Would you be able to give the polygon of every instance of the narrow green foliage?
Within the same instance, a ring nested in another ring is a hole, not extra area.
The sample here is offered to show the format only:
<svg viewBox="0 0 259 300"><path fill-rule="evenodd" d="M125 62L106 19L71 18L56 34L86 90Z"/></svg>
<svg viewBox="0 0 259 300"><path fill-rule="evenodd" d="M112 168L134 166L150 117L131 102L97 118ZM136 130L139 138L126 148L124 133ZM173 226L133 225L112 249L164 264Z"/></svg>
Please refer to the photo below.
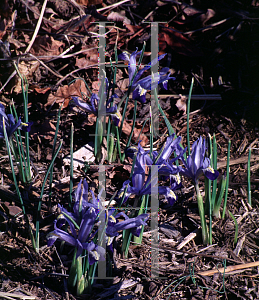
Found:
<svg viewBox="0 0 259 300"><path fill-rule="evenodd" d="M123 231L123 236L122 251L124 258L128 258L128 254L130 243L132 236L131 230L129 229Z"/></svg>
<svg viewBox="0 0 259 300"><path fill-rule="evenodd" d="M30 170L27 170L27 167L26 158L22 141L22 136L21 131L18 127L18 130L14 132L14 134L16 142L17 147L14 146L12 139L10 139L10 143L11 149L18 167L21 181L25 184L30 180ZM13 102L12 100L12 105L10 106L10 110L11 114L14 114L17 123L18 121L18 116Z"/></svg>
<svg viewBox="0 0 259 300"><path fill-rule="evenodd" d="M102 154L101 152L101 148L103 137L103 121L104 117L98 117L96 125L97 127L97 134L95 138L96 150L95 149L96 155L95 153L97 162L100 162Z"/></svg>
<svg viewBox="0 0 259 300"><path fill-rule="evenodd" d="M27 216L23 200L20 192L16 178L16 177L13 164L11 151L8 136L6 130L5 124L5 120L3 117L3 128L6 145L10 163L13 177L14 182L16 190L16 192L20 201L21 206L24 216L29 232L32 244L34 249L36 249L36 245L32 230L32 229L29 222L28 216Z"/></svg>
<svg viewBox="0 0 259 300"><path fill-rule="evenodd" d="M213 211L213 215L218 218L220 218L220 208L224 195L225 192L227 179L225 174L223 175L222 175L219 186L217 192L216 196L215 203Z"/></svg>
<svg viewBox="0 0 259 300"><path fill-rule="evenodd" d="M114 125L112 125L112 132L109 136L109 141L107 138L107 143L108 147L107 145L108 150L107 157L108 162L111 163L113 158L115 142L115 138L114 138L116 130Z"/></svg>
<svg viewBox="0 0 259 300"><path fill-rule="evenodd" d="M215 134L214 132L213 137L213 146L212 157L211 159L213 163L213 169L217 170L217 144ZM214 208L216 195L217 185L217 180L214 180L212 184L212 194L211 198L212 206L212 211Z"/></svg>
<svg viewBox="0 0 259 300"><path fill-rule="evenodd" d="M129 147L129 146L131 142L132 137L135 127L136 118L137 110L137 100L135 100L134 105L133 120L133 122L131 130L127 143L126 148ZM125 158L125 154L122 155L122 161L120 162L123 162Z"/></svg>
<svg viewBox="0 0 259 300"><path fill-rule="evenodd" d="M229 214L233 220L235 225L235 229L234 244L238 243L237 242L238 234L238 224L236 219L232 213L228 210Z"/></svg>
<svg viewBox="0 0 259 300"><path fill-rule="evenodd" d="M229 140L228 143L228 149L227 158L226 179L226 186L225 190L226 189L224 201L222 215L222 219L226 218L225 217L226 208L227 202L228 193L229 179L229 168L230 156L231 144L231 140Z"/></svg>
<svg viewBox="0 0 259 300"><path fill-rule="evenodd" d="M85 278L83 273L82 258L83 257L79 256L76 261L77 277L77 295L79 296L83 294L85 290Z"/></svg>
<svg viewBox="0 0 259 300"><path fill-rule="evenodd" d="M205 176L205 214L208 214L209 216L209 243L211 246L212 242L212 202L211 197L212 199L211 191L211 187L212 181ZM209 134L208 133L209 151L208 156L211 157L212 155L212 148L211 135ZM211 167L212 165L212 160L211 162Z"/></svg>
<svg viewBox="0 0 259 300"><path fill-rule="evenodd" d="M140 208L137 215L141 215L141 214L146 212L147 211L147 207L148 203L149 195L144 195L146 196L142 196L140 207ZM141 231L139 237L135 236L134 235L133 241L138 244L141 244L142 242L143 234L144 230L144 226L142 226Z"/></svg>
<svg viewBox="0 0 259 300"><path fill-rule="evenodd" d="M17 144L16 148L10 138L10 145L14 156L18 166L19 172L21 179L24 184L30 183L31 179L31 170L27 168L30 167L30 162L29 165L27 161L31 158L27 156L27 152L24 151L24 148L22 138L22 133L20 129L18 128L16 132L14 134L16 141L16 146ZM14 104L12 100L12 103L10 107L10 111L15 117L17 123L18 121L18 117L16 109Z"/></svg>
<svg viewBox="0 0 259 300"><path fill-rule="evenodd" d="M174 130L165 114L159 103L158 92L157 94L157 89L154 89L154 95L156 103L157 106L160 112L164 119L169 132L169 135L171 135L175 133Z"/></svg>
<svg viewBox="0 0 259 300"><path fill-rule="evenodd" d="M105 72L103 75L102 81L101 81L98 95L100 100L99 102L98 111L98 115L96 123L95 138L95 145L94 152L97 162L100 162L102 154L101 151L101 147L103 139L104 130L106 122L105 114L104 109L106 112L105 100L106 102L105 95L106 86L105 79Z"/></svg>
<svg viewBox="0 0 259 300"><path fill-rule="evenodd" d="M203 243L205 246L208 242L208 230L206 222L204 208L203 199L200 193L200 192L199 188L198 183L195 187L197 197L197 201L198 205L199 213L201 221L202 237Z"/></svg>
<svg viewBox="0 0 259 300"><path fill-rule="evenodd" d="M62 146L63 140L63 139L60 140L60 144L58 147L56 152L53 157L49 167L46 173L43 183L41 191L40 198L38 204L37 214L36 221L36 231L35 235L36 247L36 252L40 251L39 250L39 224L40 214L42 202L42 200L44 192L45 185L50 172L53 167L55 160Z"/></svg>
<svg viewBox="0 0 259 300"><path fill-rule="evenodd" d="M53 144L52 153L52 159L53 157L55 152L57 140L58 133L60 121L61 111L63 106L63 102L59 109L57 119L57 121L55 133ZM51 204L52 188L53 174L53 170L54 164L50 171L49 186L49 208Z"/></svg>
<svg viewBox="0 0 259 300"><path fill-rule="evenodd" d="M27 123L28 121L28 83L26 78L22 76L17 65L14 62L14 65L19 76L21 80L21 85L24 103L24 122ZM32 181L31 180L30 165L29 145L29 132L25 132L25 140L26 158L26 165L25 170L27 170L27 172L26 173L28 182ZM24 90L24 86L26 87Z"/></svg>
<svg viewBox="0 0 259 300"><path fill-rule="evenodd" d="M74 287L76 286L77 280L77 265L76 260L77 262L76 257L77 249L75 249L74 252L74 254L70 269L68 281L68 285L73 288Z"/></svg>

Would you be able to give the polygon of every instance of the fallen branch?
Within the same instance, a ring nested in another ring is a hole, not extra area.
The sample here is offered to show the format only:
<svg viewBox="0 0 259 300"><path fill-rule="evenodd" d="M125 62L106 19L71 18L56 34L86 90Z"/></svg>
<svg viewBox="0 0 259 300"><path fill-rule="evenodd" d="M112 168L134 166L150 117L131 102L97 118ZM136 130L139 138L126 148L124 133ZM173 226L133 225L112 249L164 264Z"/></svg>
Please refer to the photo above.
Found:
<svg viewBox="0 0 259 300"><path fill-rule="evenodd" d="M257 261L255 262L248 263L232 266L231 266L224 268L215 269L207 271L199 272L197 273L200 275L205 276L209 276L213 275L217 273L228 273L234 271L245 269L253 267L255 267L259 266L259 261Z"/></svg>

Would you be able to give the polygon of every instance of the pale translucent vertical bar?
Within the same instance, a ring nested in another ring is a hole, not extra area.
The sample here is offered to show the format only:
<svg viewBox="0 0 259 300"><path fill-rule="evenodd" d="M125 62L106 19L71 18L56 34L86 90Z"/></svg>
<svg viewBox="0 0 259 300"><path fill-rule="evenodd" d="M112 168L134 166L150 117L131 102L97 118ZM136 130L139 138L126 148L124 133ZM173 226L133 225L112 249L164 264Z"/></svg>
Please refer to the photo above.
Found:
<svg viewBox="0 0 259 300"><path fill-rule="evenodd" d="M152 235L151 236L151 277L159 277L159 242L158 221L159 205L158 192L158 166L156 165L152 165L151 168L151 219L151 223L150 221Z"/></svg>
<svg viewBox="0 0 259 300"><path fill-rule="evenodd" d="M157 58L158 56L158 31L159 27L158 22L152 22L151 25L151 61ZM152 90L151 93L151 107L152 111L153 129L153 133L156 138L159 134L159 111L155 101L154 90ZM159 63L158 63L151 67L151 74L158 74L158 71ZM155 82L156 88L158 87L158 82Z"/></svg>
<svg viewBox="0 0 259 300"><path fill-rule="evenodd" d="M102 230L98 230L98 240L97 245L106 248L106 244L105 235L106 234L101 231L105 230L105 206L104 202L106 197L105 174L105 165L103 165L99 164L99 175L98 179L99 183L98 194L102 193L101 194L99 198L100 203L99 208L99 229L103 229ZM106 259L105 257L105 261L99 261L98 264L98 279L106 279Z"/></svg>
<svg viewBox="0 0 259 300"><path fill-rule="evenodd" d="M98 231L98 240L97 244L98 246L106 248L105 233L101 232L105 229L105 207L104 202L106 197L105 180L105 166L99 163L99 173L98 184L99 182L98 194L102 192L99 199L100 203L99 218L99 229L103 229ZM105 34L106 31L105 26L105 22L99 22L99 54L98 58L99 70L98 78L99 82L99 89L102 89L101 85L103 78L105 75L105 49L106 45ZM101 119L103 126L103 135L106 131L106 110L104 106L106 99L103 99L103 105L98 107L98 118L102 117ZM104 261L98 261L98 279L106 279L106 256ZM99 95L100 98L104 95Z"/></svg>
<svg viewBox="0 0 259 300"><path fill-rule="evenodd" d="M106 40L105 36L106 30L105 25L106 27L106 22L99 22L99 50L98 48L99 54L98 58L99 72L98 77L99 85L99 89L104 88L104 90L101 94L101 96L99 92L99 97L103 105L98 107L98 117L102 116L101 120L103 127L103 136L105 136L106 132L106 107L105 105L106 99L102 99L106 88L106 84L104 84L104 87L101 87L101 84L106 73L105 72L105 56Z"/></svg>

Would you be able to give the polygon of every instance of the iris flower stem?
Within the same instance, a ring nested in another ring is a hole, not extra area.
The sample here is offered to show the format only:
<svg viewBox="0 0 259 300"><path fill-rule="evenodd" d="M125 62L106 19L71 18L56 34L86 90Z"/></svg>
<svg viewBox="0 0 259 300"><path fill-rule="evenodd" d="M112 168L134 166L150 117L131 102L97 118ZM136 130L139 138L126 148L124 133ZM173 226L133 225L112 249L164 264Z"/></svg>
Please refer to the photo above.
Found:
<svg viewBox="0 0 259 300"><path fill-rule="evenodd" d="M17 145L18 155L14 146L12 140L10 140L10 145L13 153L15 157L16 162L18 163L19 160L20 165L17 166L19 166L19 170L22 182L25 183L27 182L27 174L25 174L26 166L24 151L22 143L21 131L18 127L18 135L17 132L14 133ZM13 100L11 105L10 106L10 110L12 115L14 111L14 113L16 120L17 123L18 121L18 117L17 112L14 105ZM24 169L25 167L25 171Z"/></svg>
<svg viewBox="0 0 259 300"><path fill-rule="evenodd" d="M24 216L26 223L28 227L31 240L32 244L34 249L36 249L36 245L32 230L32 229L29 222L28 216L27 216L23 200L18 186L14 169L12 157L11 152L10 145L6 130L5 124L5 120L3 117L3 128L5 139L7 150L11 167L13 178L16 190L16 192L20 201L21 206Z"/></svg>
<svg viewBox="0 0 259 300"><path fill-rule="evenodd" d="M199 213L201 221L202 233L202 239L204 244L206 245L208 242L208 234L207 225L206 223L204 210L203 199L200 193L199 186L197 182L195 185L195 187L197 198Z"/></svg>
<svg viewBox="0 0 259 300"><path fill-rule="evenodd" d="M19 76L21 80L21 86L23 95L24 103L24 122L27 123L28 121L28 83L26 77L23 77L20 72L18 67L15 63L14 65ZM25 140L26 158L26 162L27 168L25 167L27 178L27 179L30 183L31 179L30 166L29 146L29 132L25 132ZM26 90L24 90L24 80L26 85Z"/></svg>
<svg viewBox="0 0 259 300"><path fill-rule="evenodd" d="M226 208L227 202L228 193L229 179L229 170L230 156L231 144L231 140L228 141L228 145L227 162L227 167L226 171L227 169L226 176L226 185L224 201L222 215L222 219L226 218L225 217Z"/></svg>
<svg viewBox="0 0 259 300"><path fill-rule="evenodd" d="M96 126L97 124L97 128L96 145L96 158L98 162L101 160L101 148L103 137L103 119L105 118L101 117L99 118L98 118L97 122Z"/></svg>
<svg viewBox="0 0 259 300"><path fill-rule="evenodd" d="M55 133L53 144L52 154L52 158L54 155L56 146L57 138L59 127L61 112L63 106L63 102L59 109L57 120L56 128ZM52 188L53 174L53 167L55 166L53 166L50 172L49 183L49 209L51 205Z"/></svg>
<svg viewBox="0 0 259 300"><path fill-rule="evenodd" d="M13 142L10 138L9 143L10 147L18 168L19 170L20 179L21 179L23 183L26 183L26 179L23 166L25 166L25 161L23 161L23 157L20 150L21 150L20 147L16 131L15 133L16 141L17 142L18 156L16 150L13 144Z"/></svg>
<svg viewBox="0 0 259 300"><path fill-rule="evenodd" d="M40 214L44 189L48 176L51 170L55 160L62 146L63 140L62 138L60 141L60 145L59 145L55 154L48 169L44 179L41 192L40 197L38 204L37 214L36 221L36 231L35 235L36 247L36 252L39 252L39 224Z"/></svg>
<svg viewBox="0 0 259 300"><path fill-rule="evenodd" d="M120 108L125 99L127 99L126 100L123 112L122 119L119 131L121 137L122 130L123 126L123 124L125 117L130 93L131 93L132 85L137 74L142 61L145 49L146 43L144 42L141 54L139 59L138 64L136 67L135 73L134 74L132 78L127 92L123 97L119 104L117 106L118 110L118 112Z"/></svg>
<svg viewBox="0 0 259 300"><path fill-rule="evenodd" d="M129 138L127 143L126 148L129 147L131 141L135 126L136 119L137 109L137 100L135 100L134 107L133 118L133 122L132 127ZM124 161L125 157L125 152L122 156L122 162Z"/></svg>

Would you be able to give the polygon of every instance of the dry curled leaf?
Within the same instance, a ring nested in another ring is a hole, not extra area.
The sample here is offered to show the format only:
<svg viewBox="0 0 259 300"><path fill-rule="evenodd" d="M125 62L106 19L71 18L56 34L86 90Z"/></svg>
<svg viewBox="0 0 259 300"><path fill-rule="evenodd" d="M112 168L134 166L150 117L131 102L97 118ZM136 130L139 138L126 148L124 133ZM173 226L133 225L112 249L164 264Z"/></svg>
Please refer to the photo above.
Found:
<svg viewBox="0 0 259 300"><path fill-rule="evenodd" d="M20 74L28 80L32 78L35 74L35 73L38 69L40 64L38 61L22 61L22 62L18 64L18 67ZM17 81L13 89L13 91L18 94L21 93L22 89L22 83L21 79L17 74L16 76Z"/></svg>
<svg viewBox="0 0 259 300"><path fill-rule="evenodd" d="M179 111L183 111L184 114L186 114L187 108L187 97L185 96L180 95L180 97L176 102L176 104L175 104Z"/></svg>
<svg viewBox="0 0 259 300"><path fill-rule="evenodd" d="M88 91L83 80L78 79L70 85L66 85L58 88L57 92L54 94L51 93L48 98L46 103L45 106L52 105L56 102L57 103L64 103L63 108L67 107L72 96L82 97L84 93L85 94L88 95Z"/></svg>
<svg viewBox="0 0 259 300"><path fill-rule="evenodd" d="M63 42L56 40L51 36L50 37L46 35L44 36L39 36L36 38L31 50L30 51L33 55L38 56L56 56L60 54L62 50L63 47L65 46Z"/></svg>
<svg viewBox="0 0 259 300"><path fill-rule="evenodd" d="M87 6L94 5L102 4L104 2L101 0L76 0L77 3L83 5Z"/></svg>
<svg viewBox="0 0 259 300"><path fill-rule="evenodd" d="M39 140L37 139L53 140L55 135L56 127L50 120L46 120L41 124L33 124L33 126L31 128L30 135L32 139ZM60 138L60 133L58 133L57 137Z"/></svg>
<svg viewBox="0 0 259 300"><path fill-rule="evenodd" d="M124 16L117 12L112 12L107 16L107 20L110 21L119 22L123 22L123 24L131 24L131 21L125 16Z"/></svg>
<svg viewBox="0 0 259 300"><path fill-rule="evenodd" d="M141 129L134 128L132 139L135 143L138 139L141 140L141 146L143 147L147 144L148 140L148 137L143 134L140 135ZM122 132L128 136L129 136L131 132L132 126L124 120L123 125Z"/></svg>

